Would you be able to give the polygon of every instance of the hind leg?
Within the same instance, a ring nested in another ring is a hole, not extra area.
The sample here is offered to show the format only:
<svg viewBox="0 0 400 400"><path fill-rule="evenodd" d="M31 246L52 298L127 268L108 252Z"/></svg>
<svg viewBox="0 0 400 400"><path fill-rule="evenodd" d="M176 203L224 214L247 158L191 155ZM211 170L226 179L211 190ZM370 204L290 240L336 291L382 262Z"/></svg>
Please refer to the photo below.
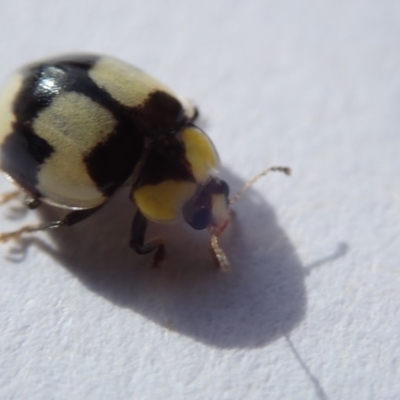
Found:
<svg viewBox="0 0 400 400"><path fill-rule="evenodd" d="M46 224L28 225L24 226L17 230L12 232L4 233L0 234L0 242L6 242L12 239L19 239L22 234L59 228L60 227L68 227L82 221L90 216L102 206L98 206L98 207L90 209L80 210L75 210L71 212L66 215L60 220L51 222Z"/></svg>
<svg viewBox="0 0 400 400"><path fill-rule="evenodd" d="M0 205L5 204L16 198L21 197L25 194L25 198L23 202L26 207L30 209L36 209L41 203L40 199L37 197L31 194L27 193L22 190L18 189L12 191L4 193L0 196Z"/></svg>

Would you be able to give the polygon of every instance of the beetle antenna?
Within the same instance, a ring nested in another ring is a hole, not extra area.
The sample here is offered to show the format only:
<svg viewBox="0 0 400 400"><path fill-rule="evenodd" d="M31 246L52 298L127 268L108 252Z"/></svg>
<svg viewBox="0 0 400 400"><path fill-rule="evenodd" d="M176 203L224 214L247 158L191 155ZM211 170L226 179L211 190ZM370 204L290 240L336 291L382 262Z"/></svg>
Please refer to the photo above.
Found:
<svg viewBox="0 0 400 400"><path fill-rule="evenodd" d="M237 202L237 201L242 195L245 192L255 183L262 177L268 174L269 172L274 171L282 172L287 175L291 175L291 168L287 167L277 166L273 166L275 167L270 167L258 174L248 181L233 195L229 201L230 204L232 205Z"/></svg>
<svg viewBox="0 0 400 400"><path fill-rule="evenodd" d="M222 249L219 244L217 235L214 232L211 236L211 250L214 257L219 267L222 271L226 273L231 272L230 264L228 259L225 253Z"/></svg>

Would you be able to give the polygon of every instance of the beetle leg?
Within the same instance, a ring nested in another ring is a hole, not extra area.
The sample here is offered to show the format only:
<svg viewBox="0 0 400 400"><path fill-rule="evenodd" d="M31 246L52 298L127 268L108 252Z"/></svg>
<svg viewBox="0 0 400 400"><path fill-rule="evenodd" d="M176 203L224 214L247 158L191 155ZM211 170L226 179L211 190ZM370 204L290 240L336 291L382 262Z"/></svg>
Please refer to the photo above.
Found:
<svg viewBox="0 0 400 400"><path fill-rule="evenodd" d="M151 253L149 252L155 251L153 258L153 267L158 267L160 263L164 260L165 256L165 246L160 238L155 238L145 243L145 233L147 225L147 220L139 210L138 210L135 215L132 223L131 232L130 246L136 253L141 255Z"/></svg>
<svg viewBox="0 0 400 400"><path fill-rule="evenodd" d="M24 200L24 204L27 208L32 209L38 208L41 203L40 199L39 198L35 196L30 194L26 194L26 196ZM4 204L12 200L13 199L18 197L24 193L23 191L16 189L18 190L10 191L12 192L3 193L0 197L0 205Z"/></svg>
<svg viewBox="0 0 400 400"><path fill-rule="evenodd" d="M4 204L19 196L21 193L21 191L19 190L13 190L15 191L6 192L8 193L3 193L0 197L0 204Z"/></svg>
<svg viewBox="0 0 400 400"><path fill-rule="evenodd" d="M61 220L55 221L45 224L31 225L27 225L22 227L18 230L12 232L4 233L0 234L0 242L6 242L11 239L18 239L22 234L48 230L57 228L62 227L68 227L73 225L87 218L100 208L101 206L95 208L80 210L75 210L71 212L64 216Z"/></svg>
<svg viewBox="0 0 400 400"><path fill-rule="evenodd" d="M41 201L39 198L32 195L27 195L25 198L24 203L26 207L32 210L37 208L40 206L41 202Z"/></svg>

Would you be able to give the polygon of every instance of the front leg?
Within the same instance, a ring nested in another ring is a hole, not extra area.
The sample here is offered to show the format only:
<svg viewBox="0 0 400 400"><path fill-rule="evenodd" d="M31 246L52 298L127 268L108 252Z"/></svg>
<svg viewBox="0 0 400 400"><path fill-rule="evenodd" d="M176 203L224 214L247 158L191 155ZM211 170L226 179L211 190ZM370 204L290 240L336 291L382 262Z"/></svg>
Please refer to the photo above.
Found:
<svg viewBox="0 0 400 400"><path fill-rule="evenodd" d="M145 234L147 226L147 220L139 210L136 213L132 223L131 232L130 247L137 253L141 255L151 253L149 252L155 251L153 258L153 267L157 268L162 261L164 260L165 256L165 247L161 239L157 238L152 239L145 243Z"/></svg>

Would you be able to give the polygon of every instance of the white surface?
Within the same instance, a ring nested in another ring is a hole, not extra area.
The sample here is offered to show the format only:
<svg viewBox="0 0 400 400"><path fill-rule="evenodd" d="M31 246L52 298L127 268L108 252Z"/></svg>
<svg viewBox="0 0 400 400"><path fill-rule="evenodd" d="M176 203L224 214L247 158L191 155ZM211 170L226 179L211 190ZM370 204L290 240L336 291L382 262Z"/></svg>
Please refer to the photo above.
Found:
<svg viewBox="0 0 400 400"><path fill-rule="evenodd" d="M26 252L20 253L16 244L1 246L0 335L0 399L23 399L395 399L400 398L400 290L400 209L400 2L387 0L275 1L76 1L14 0L0 5L1 77L27 61L56 53L83 51L109 53L144 68L199 105L202 115L200 125L210 133L226 166L223 174L235 190L248 178L270 164L291 165L295 174L289 179L276 173L263 180L237 204L238 220L222 242L235 267L231 276L215 272L204 239L182 226L161 228L169 236L168 259L161 271L150 270L150 258L136 256L128 248L128 233L133 211L124 194L112 202L103 212L69 231L26 238ZM38 218L38 212L10 220L11 206L1 207L1 230L8 230ZM1 179L2 191L11 187Z"/></svg>

